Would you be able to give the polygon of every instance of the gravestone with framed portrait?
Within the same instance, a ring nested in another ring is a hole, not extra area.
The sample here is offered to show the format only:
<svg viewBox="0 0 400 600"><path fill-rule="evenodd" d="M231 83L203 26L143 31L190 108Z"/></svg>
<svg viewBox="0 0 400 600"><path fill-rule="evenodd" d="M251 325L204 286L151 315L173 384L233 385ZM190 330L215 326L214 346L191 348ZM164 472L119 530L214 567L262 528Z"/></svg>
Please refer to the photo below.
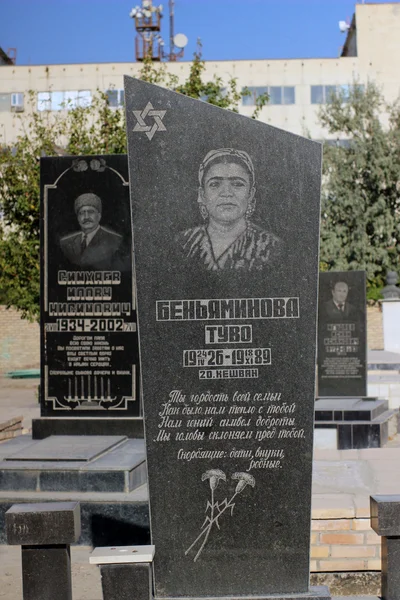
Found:
<svg viewBox="0 0 400 600"><path fill-rule="evenodd" d="M156 598L197 597L267 597L273 593L294 598L327 596L326 588L309 589L309 562L312 454L315 370L321 148L320 144L245 117L126 76L125 91L139 327L152 541L155 546L154 570Z"/></svg>
<svg viewBox="0 0 400 600"><path fill-rule="evenodd" d="M367 351L366 328L366 271L320 272L318 312L318 357L317 361L318 381L318 391L315 412L316 446L341 450L348 449L376 448L385 445L389 437L389 431L397 430L393 411L389 410L388 400L367 396Z"/></svg>
<svg viewBox="0 0 400 600"><path fill-rule="evenodd" d="M358 271L336 272L320 272L319 287L318 318L318 397L367 397L367 382L366 373L367 357L366 328L366 271Z"/></svg>
<svg viewBox="0 0 400 600"><path fill-rule="evenodd" d="M36 419L33 425L35 437L45 437L44 433L83 433L112 434L129 432L123 425L123 419L141 417L139 390L139 363L136 318L136 306L133 267L127 155L107 156L49 157L41 158L41 192L42 206L41 229L41 379L40 393L41 415L44 419Z"/></svg>

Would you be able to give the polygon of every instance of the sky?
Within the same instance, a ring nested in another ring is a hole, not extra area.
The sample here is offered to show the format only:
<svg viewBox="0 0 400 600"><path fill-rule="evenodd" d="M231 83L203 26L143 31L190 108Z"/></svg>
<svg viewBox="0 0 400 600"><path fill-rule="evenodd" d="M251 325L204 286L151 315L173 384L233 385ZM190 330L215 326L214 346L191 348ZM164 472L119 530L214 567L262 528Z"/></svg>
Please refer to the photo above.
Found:
<svg viewBox="0 0 400 600"><path fill-rule="evenodd" d="M175 0L175 33L184 33L189 39L184 59L190 61L196 48L197 39L201 38L203 59L208 60L258 59L269 58L318 58L338 56L346 36L339 31L338 21L353 17L355 6L353 0ZM134 47L134 21L128 16L132 7L141 3L140 0L0 0L0 47L7 52L9 48L17 48L17 65L107 62L129 62L135 60ZM168 49L169 33L168 0L155 0L154 5L164 4L164 17L162 21L162 34ZM376 4L384 1L375 0Z"/></svg>

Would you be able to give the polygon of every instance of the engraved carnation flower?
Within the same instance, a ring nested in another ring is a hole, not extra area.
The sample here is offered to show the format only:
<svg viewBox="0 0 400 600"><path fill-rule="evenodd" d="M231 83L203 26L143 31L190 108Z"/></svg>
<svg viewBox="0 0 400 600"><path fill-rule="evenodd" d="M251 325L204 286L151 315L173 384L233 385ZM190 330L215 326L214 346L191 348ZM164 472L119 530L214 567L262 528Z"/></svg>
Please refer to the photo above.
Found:
<svg viewBox="0 0 400 600"><path fill-rule="evenodd" d="M211 490L215 490L219 483L221 479L226 482L226 476L224 472L218 469L211 469L202 474L201 480L204 481L208 478L210 482L210 486Z"/></svg>
<svg viewBox="0 0 400 600"><path fill-rule="evenodd" d="M88 168L88 166L85 160L81 160L77 159L72 162L72 167L75 172L82 172L87 170Z"/></svg>
<svg viewBox="0 0 400 600"><path fill-rule="evenodd" d="M106 164L105 160L101 158L99 159L95 158L97 159L92 159L90 162L90 168L94 171L103 172L106 168Z"/></svg>
<svg viewBox="0 0 400 600"><path fill-rule="evenodd" d="M231 478L238 481L235 491L235 494L237 494L244 490L247 485L251 485L254 489L255 485L255 480L253 476L251 474L243 472L237 472L232 474Z"/></svg>

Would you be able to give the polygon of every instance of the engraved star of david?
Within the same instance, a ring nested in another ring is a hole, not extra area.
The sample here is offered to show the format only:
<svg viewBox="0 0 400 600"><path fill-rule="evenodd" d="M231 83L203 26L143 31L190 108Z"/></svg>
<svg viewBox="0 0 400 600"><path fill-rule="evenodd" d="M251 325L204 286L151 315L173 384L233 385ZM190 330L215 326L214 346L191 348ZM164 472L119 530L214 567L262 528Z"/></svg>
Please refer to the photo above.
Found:
<svg viewBox="0 0 400 600"><path fill-rule="evenodd" d="M149 101L143 111L132 111L137 120L137 122L133 130L135 132L145 132L149 140L151 140L157 131L166 131L166 128L162 121L165 115L166 110L155 110ZM154 122L152 126L148 125L145 120L147 116L154 118Z"/></svg>

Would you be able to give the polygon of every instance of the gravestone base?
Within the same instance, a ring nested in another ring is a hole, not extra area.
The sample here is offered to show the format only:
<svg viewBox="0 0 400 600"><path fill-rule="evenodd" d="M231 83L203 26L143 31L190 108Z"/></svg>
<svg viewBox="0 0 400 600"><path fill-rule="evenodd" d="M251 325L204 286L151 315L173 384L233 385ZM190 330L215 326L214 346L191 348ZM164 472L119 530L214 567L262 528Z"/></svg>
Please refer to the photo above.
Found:
<svg viewBox="0 0 400 600"><path fill-rule="evenodd" d="M104 600L112 600L116 599L121 600L152 600L152 584L151 563L143 564L118 564L100 565L101 579L103 595Z"/></svg>
<svg viewBox="0 0 400 600"><path fill-rule="evenodd" d="M396 411L388 409L388 401L371 397L372 398L317 398L315 406L315 430L328 430L337 429L337 450L352 449L377 448L383 447L387 442L392 431L397 432Z"/></svg>
<svg viewBox="0 0 400 600"><path fill-rule="evenodd" d="M79 500L81 507L81 535L76 545L81 546L118 546L132 544L144 545L150 543L150 537L147 490L145 484L128 494L119 492L54 492L0 491L0 546L7 544L5 525L5 514L13 504L20 503L66 501Z"/></svg>
<svg viewBox="0 0 400 600"><path fill-rule="evenodd" d="M310 586L309 592L288 594L277 594L262 596L238 596L236 597L232 596L220 597L184 598L186 597L172 598L168 597L168 600L318 600L322 599L327 600L331 598L328 586ZM155 600L162 600L160 598L155 597Z"/></svg>
<svg viewBox="0 0 400 600"><path fill-rule="evenodd" d="M128 493L145 483L147 478L144 445L143 441L129 439L124 436L52 436L40 441L34 441L28 436L20 436L2 444L0 448L0 480L2 490L41 492L117 492Z"/></svg>
<svg viewBox="0 0 400 600"><path fill-rule="evenodd" d="M109 418L93 419L89 417L72 418L52 417L43 417L32 420L32 438L35 440L40 440L53 435L79 435L83 436L104 435L122 435L131 438L136 438L143 439L143 420L141 417L125 418Z"/></svg>
<svg viewBox="0 0 400 600"><path fill-rule="evenodd" d="M69 545L54 545L52 546L22 546L21 557L24 600L51 600L54 598L61 600L72 600L71 559Z"/></svg>

